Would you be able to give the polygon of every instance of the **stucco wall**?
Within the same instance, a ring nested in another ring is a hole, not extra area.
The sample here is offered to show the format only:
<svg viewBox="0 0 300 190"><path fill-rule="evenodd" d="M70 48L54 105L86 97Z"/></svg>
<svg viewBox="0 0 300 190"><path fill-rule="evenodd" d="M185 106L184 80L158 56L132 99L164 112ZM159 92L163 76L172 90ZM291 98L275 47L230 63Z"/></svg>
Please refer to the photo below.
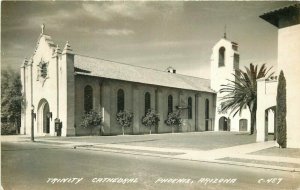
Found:
<svg viewBox="0 0 300 190"><path fill-rule="evenodd" d="M34 120L34 129L35 135L43 135L43 127L41 124L41 113L39 109L39 103L44 100L48 101L50 112L52 112L52 120L50 120L50 135L55 135L54 126L54 119L57 115L56 93L54 93L56 88L56 81L57 77L56 72L57 65L56 64L56 59L52 57L52 49L42 36L40 42L39 40L39 45L33 57L29 60L28 64L25 68L25 84L26 98L25 102L26 108L26 116L24 117L22 122L27 122L23 124L26 131L22 128L21 131L26 134L31 134L31 114L32 104L34 107L34 111L37 115L36 116L36 120ZM47 75L45 79L41 77L38 78L38 65L41 61L48 62Z"/></svg>
<svg viewBox="0 0 300 190"><path fill-rule="evenodd" d="M278 35L278 74L282 69L286 78L287 90L287 146L291 148L300 148L300 132L299 119L300 91L300 74L299 76L300 70L300 24L296 25L280 29L279 28Z"/></svg>
<svg viewBox="0 0 300 190"><path fill-rule="evenodd" d="M250 112L248 108L244 109L240 114L233 115L229 109L227 112L220 112L221 109L222 97L226 96L226 93L219 93L219 90L223 87L220 85L225 85L229 83L228 80L235 81L235 77L233 75L236 69L239 69L239 58L235 60L234 57L239 57L239 53L236 47L234 49L232 42L228 40L223 38L216 43L212 50L211 61L211 88L217 92L217 97L216 106L214 106L215 110L214 127L214 131L221 131L219 124L220 118L224 117L230 120L228 126L230 131L239 131L240 125L240 119L247 119L247 131L250 131L250 122L251 124L250 116ZM223 46L225 49L224 66L219 66L219 50Z"/></svg>
<svg viewBox="0 0 300 190"><path fill-rule="evenodd" d="M188 119L188 109L183 109L180 116L183 120L183 125L174 131L179 132L205 131L205 100L209 99L209 130L213 130L214 126L213 120L215 116L215 94L211 93L157 86L124 81L79 75L74 75L74 62L75 62L72 51L68 45L61 54L49 37L42 34L33 57L29 61L25 68L21 68L23 87L23 91L26 96L26 108L22 119L21 134L30 134L31 130L31 109L33 104L37 118L34 122L35 130L35 135L49 135L54 136L58 134L55 131L54 122L55 118L59 118L62 123L62 136L83 135L90 135L90 130L85 128L80 125L84 111L84 89L87 84L93 87L93 109L97 111L103 111L103 135L117 135L122 134L122 129L117 123L116 119L117 107L117 91L122 88L125 93L125 109L134 113L133 125L129 128L125 129L125 134L148 134L150 129L141 124L141 120L145 113L145 93L149 92L151 96L151 108L156 110L160 116L159 128L152 129L152 133L168 133L172 131L171 127L165 124L168 112L168 96L173 95L173 111L175 111L177 106L184 108L188 107L188 98L192 97L192 118ZM43 106L49 104L49 113L53 113L50 122L50 132L46 134L43 130L43 126L46 116L43 112ZM42 60L48 63L46 78L39 77L38 65ZM100 128L95 128L91 133L99 136Z"/></svg>
<svg viewBox="0 0 300 190"><path fill-rule="evenodd" d="M119 89L123 89L125 94L125 110L132 111L134 115L132 127L125 129L125 134L148 134L150 129L143 125L142 126L141 120L145 112L145 93L149 92L151 96L151 108L157 110L160 117L159 127L156 129L152 128L152 133L167 133L171 132L171 127L167 126L164 121L167 117L168 109L167 97L172 94L173 98L173 110L176 110L176 106L187 107L188 96L192 98L192 111L193 115L192 119L188 119L188 112L186 108L182 110L181 115L184 122L183 126L175 130L177 132L190 132L196 130L196 113L195 100L196 94L199 94L198 101L198 131L204 131L205 118L205 100L208 99L210 103L210 117L214 118L214 94L204 92L200 92L148 85L130 82L108 79L104 79L93 77L79 75L75 75L75 117L76 135L89 135L91 131L80 126L81 119L84 112L84 86L89 85L93 87L94 109L104 111L104 120L103 124L104 128L104 135L118 135L122 134L122 130L116 121L117 105L117 92ZM93 135L99 135L99 128L97 128L93 131Z"/></svg>
<svg viewBox="0 0 300 190"><path fill-rule="evenodd" d="M23 76L23 92L25 95L25 114L22 118L21 134L31 134L31 111L33 107L36 118L34 121L34 132L36 136L43 135L50 135L52 136L56 135L54 124L55 118L59 118L62 123L61 136L73 135L75 134L74 121L74 116L75 112L74 107L74 62L72 53L66 52L61 55L60 50L56 48L50 37L46 35L41 35L32 58L28 62L25 68L21 68L21 73L25 72L25 76ZM45 133L42 126L46 124L45 119L47 114L49 117L51 113L49 128L50 129L49 133ZM46 72L47 73L46 77L42 77L39 66L40 62L47 63ZM49 105L49 109L43 112L43 108L45 105Z"/></svg>
<svg viewBox="0 0 300 190"><path fill-rule="evenodd" d="M258 80L257 81L257 112L256 117L257 137L256 135L257 142L266 141L268 140L268 127L269 129L268 123L266 120L268 112L266 112L266 110L276 105L276 100L277 82L278 81L274 80L269 81L264 79L260 79ZM268 119L270 120L273 118L271 117ZM271 125L272 121L270 121Z"/></svg>
<svg viewBox="0 0 300 190"><path fill-rule="evenodd" d="M90 133L90 130L85 128L81 126L80 125L81 120L84 113L84 88L88 85L90 85L93 89L93 109L97 111L101 110L100 105L100 84L101 80L97 79L97 78L81 76L76 75L75 78L75 124L76 130L75 134L78 135L85 135ZM99 132L99 128L93 131L93 133L95 133Z"/></svg>

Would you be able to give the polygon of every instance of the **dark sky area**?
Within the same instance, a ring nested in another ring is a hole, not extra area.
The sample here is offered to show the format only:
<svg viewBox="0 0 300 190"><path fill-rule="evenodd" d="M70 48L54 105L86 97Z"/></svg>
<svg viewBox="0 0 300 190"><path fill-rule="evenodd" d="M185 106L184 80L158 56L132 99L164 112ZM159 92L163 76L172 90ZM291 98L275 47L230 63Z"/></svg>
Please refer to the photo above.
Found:
<svg viewBox="0 0 300 190"><path fill-rule="evenodd" d="M19 68L25 57L31 57L35 48L37 40L41 32L40 24L45 23L45 33L51 36L54 42L58 44L62 50L68 40L75 53L96 57L163 70L170 66L176 68L178 73L206 78L210 78L210 58L213 46L223 35L226 24L227 38L238 43L241 60L241 67L250 63L260 64L265 63L276 68L277 60L277 28L258 17L265 13L294 3L292 2L251 2L247 1L239 2L235 1L227 2L138 2L67 2L50 1L46 2L1 2L1 65L2 69L9 67L15 70Z"/></svg>

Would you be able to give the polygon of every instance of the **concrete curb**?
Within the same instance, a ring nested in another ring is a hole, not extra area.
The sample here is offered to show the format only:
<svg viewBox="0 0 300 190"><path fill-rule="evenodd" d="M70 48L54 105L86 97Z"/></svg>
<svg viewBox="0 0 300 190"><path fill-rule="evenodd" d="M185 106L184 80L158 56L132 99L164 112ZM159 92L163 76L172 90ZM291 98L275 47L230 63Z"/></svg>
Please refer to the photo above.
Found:
<svg viewBox="0 0 300 190"><path fill-rule="evenodd" d="M76 147L76 149L88 150L97 151L109 152L125 154L138 155L147 156L164 158L180 160L185 160L192 161L209 163L222 164L240 166L249 167L253 167L263 169L267 169L281 171L296 172L300 172L300 168L294 168L278 166L271 165L257 164L241 162L228 161L218 160L206 160L204 159L202 160L190 158L191 159L185 158L179 158L175 156L173 156L158 154L138 152L134 150L130 151L124 150L117 150L106 148L97 148L91 147L93 148L89 148L82 146L78 146L80 147Z"/></svg>
<svg viewBox="0 0 300 190"><path fill-rule="evenodd" d="M300 168L286 167L271 165L259 164L249 163L243 162L229 161L214 159L203 159L185 158L181 158L177 156L157 153L149 153L152 152L148 150L134 149L123 149L122 151L122 148L114 149L108 146L98 147L97 146L106 145L108 144L103 143L84 143L76 142L76 143L68 141L63 141L41 140L37 140L34 142L29 141L31 140L23 140L19 141L8 141L6 142L14 143L18 143L22 142L36 144L34 143L38 143L41 145L50 145L56 147L63 147L73 149L85 150L94 151L99 151L116 153L123 154L137 155L164 158L170 159L183 160L201 162L218 164L222 164L238 166L251 167L263 169L267 169L280 171L295 172L300 172ZM174 152L177 153L179 152Z"/></svg>

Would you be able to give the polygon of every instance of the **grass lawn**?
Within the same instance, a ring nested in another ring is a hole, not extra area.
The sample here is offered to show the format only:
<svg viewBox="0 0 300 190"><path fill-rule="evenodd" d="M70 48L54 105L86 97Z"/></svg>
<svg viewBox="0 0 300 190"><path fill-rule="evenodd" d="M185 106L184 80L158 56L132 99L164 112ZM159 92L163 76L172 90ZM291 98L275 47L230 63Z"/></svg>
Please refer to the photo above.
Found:
<svg viewBox="0 0 300 190"><path fill-rule="evenodd" d="M181 148L199 150L209 150L228 147L240 145L245 144L254 143L256 136L254 135L249 135L248 133L230 132L194 132L192 133L157 134L147 135L136 135L102 136L93 136L71 137L38 137L41 138L51 140L72 141L81 142L113 144L125 144L130 145L141 146L166 148Z"/></svg>

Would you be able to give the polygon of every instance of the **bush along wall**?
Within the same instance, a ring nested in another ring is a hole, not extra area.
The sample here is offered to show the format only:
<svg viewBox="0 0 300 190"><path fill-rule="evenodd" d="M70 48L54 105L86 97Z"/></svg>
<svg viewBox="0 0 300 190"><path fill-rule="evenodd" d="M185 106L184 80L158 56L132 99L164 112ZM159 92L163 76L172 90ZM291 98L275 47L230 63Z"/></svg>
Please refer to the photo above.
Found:
<svg viewBox="0 0 300 190"><path fill-rule="evenodd" d="M286 132L287 134L286 127L286 109L287 111L286 104L286 82L283 71L281 71L279 77L278 82L277 93L277 97L276 118L277 138L277 142L281 148L286 148L287 143Z"/></svg>

